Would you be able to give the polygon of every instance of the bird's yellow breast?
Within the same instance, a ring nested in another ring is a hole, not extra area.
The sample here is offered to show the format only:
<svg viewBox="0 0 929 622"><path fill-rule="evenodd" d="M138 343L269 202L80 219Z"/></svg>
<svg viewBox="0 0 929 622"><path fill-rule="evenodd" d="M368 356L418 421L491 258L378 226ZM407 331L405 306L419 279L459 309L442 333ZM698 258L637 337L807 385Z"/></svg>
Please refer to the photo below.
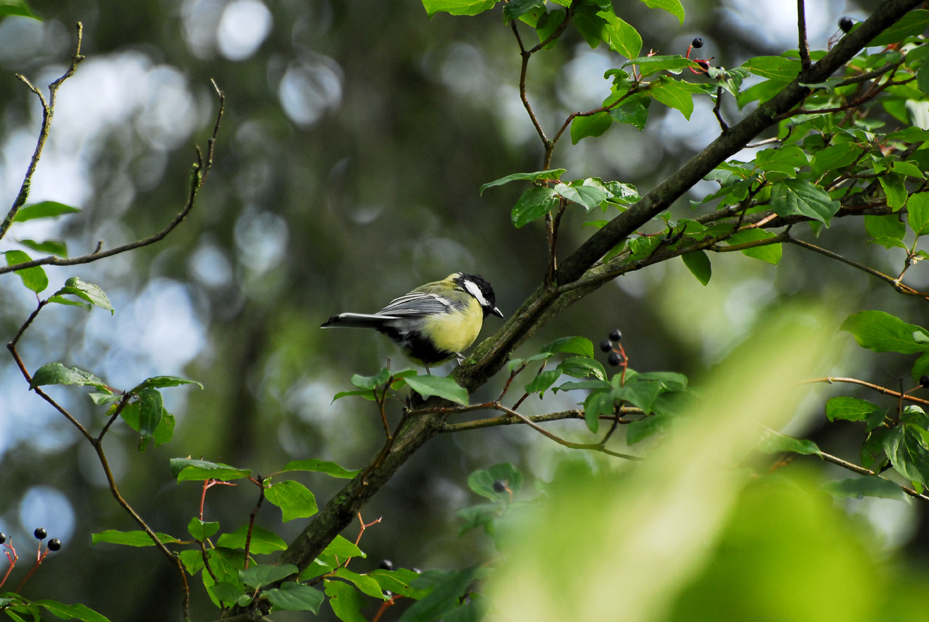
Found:
<svg viewBox="0 0 929 622"><path fill-rule="evenodd" d="M472 298L467 303L467 307L465 311L440 314L425 319L426 327L425 333L429 335L437 349L452 352L461 352L469 347L477 337L482 327L483 312L477 300Z"/></svg>

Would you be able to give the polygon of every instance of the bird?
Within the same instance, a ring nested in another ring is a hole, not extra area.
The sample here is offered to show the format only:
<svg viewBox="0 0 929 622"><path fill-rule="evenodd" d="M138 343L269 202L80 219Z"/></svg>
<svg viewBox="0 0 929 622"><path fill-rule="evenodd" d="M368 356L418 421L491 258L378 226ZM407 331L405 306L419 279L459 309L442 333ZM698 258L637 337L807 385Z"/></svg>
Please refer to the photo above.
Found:
<svg viewBox="0 0 929 622"><path fill-rule="evenodd" d="M494 290L490 283L481 275L456 272L442 280L424 284L393 300L378 312L373 314L345 313L331 316L320 328L364 328L376 330L398 344L407 358L424 367L429 374L429 367L457 358L459 364L464 358L461 352L472 344L480 332L484 318L491 314L504 318L503 313L497 308Z"/></svg>

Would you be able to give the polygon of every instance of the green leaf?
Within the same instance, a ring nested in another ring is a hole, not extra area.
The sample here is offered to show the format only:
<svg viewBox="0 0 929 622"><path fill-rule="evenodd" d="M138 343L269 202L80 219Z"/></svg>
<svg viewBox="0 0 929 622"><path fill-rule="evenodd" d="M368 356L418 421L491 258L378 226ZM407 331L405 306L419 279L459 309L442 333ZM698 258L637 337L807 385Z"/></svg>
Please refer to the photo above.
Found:
<svg viewBox="0 0 929 622"><path fill-rule="evenodd" d="M918 358L911 371L912 377L915 383L919 384L920 378L924 375L929 375L929 351L925 352Z"/></svg>
<svg viewBox="0 0 929 622"><path fill-rule="evenodd" d="M929 234L929 194L923 193L911 195L907 202L907 206L908 224L917 236L921 236ZM929 66L928 61L925 66Z"/></svg>
<svg viewBox="0 0 929 622"><path fill-rule="evenodd" d="M110 389L100 379L93 374L75 367L67 367L60 363L50 363L38 368L32 378L30 389L48 385L68 385L91 386L110 393Z"/></svg>
<svg viewBox="0 0 929 622"><path fill-rule="evenodd" d="M647 7L661 9L666 11L678 18L681 24L683 24L685 17L684 8L679 0L641 0Z"/></svg>
<svg viewBox="0 0 929 622"><path fill-rule="evenodd" d="M679 110L688 121L694 109L692 97L693 93L703 91L690 83L675 80L666 76L662 77L651 82L646 92L657 101L671 108Z"/></svg>
<svg viewBox="0 0 929 622"><path fill-rule="evenodd" d="M155 546L155 544L146 532L142 531L132 531L126 532L114 530L108 530L98 533L92 534L92 544L95 545L99 543L109 543L128 546L138 547ZM155 534L163 544L174 544L181 543L181 540L166 534L155 532Z"/></svg>
<svg viewBox="0 0 929 622"><path fill-rule="evenodd" d="M67 248L65 242L54 240L50 240L39 242L27 239L20 239L18 243L31 249L39 252L48 253L64 257L67 257Z"/></svg>
<svg viewBox="0 0 929 622"><path fill-rule="evenodd" d="M462 405L468 405L468 391L456 383L453 377L443 377L428 375L420 375L413 377L408 377L404 379L406 383L411 389L425 398L432 396L436 396Z"/></svg>
<svg viewBox="0 0 929 622"><path fill-rule="evenodd" d="M905 183L905 178L901 175L889 172L886 172L879 177L879 181L885 193L888 206L895 211L902 207L906 202L908 195Z"/></svg>
<svg viewBox="0 0 929 622"><path fill-rule="evenodd" d="M480 187L479 194L483 194L484 190L509 183L515 181L526 181L537 182L558 180L566 171L566 169L549 169L551 170L540 171L529 173L515 173L484 184Z"/></svg>
<svg viewBox="0 0 929 622"><path fill-rule="evenodd" d="M261 588L281 580L298 572L298 568L294 565L290 564L284 564L280 565L263 565L251 566L247 569L239 570L239 578L243 584L256 588Z"/></svg>
<svg viewBox="0 0 929 622"><path fill-rule="evenodd" d="M887 46L891 44L899 42L908 37L920 35L929 27L929 11L922 9L917 9L907 13L899 20L878 35L868 43L868 46Z"/></svg>
<svg viewBox="0 0 929 622"><path fill-rule="evenodd" d="M368 576L359 574L341 566L335 572L335 576L350 582L359 590L366 595L383 600L387 600L387 596L383 592L376 580Z"/></svg>
<svg viewBox="0 0 929 622"><path fill-rule="evenodd" d="M559 198L552 188L536 186L525 191L518 200L512 210L511 219L515 228L520 228L533 221L543 217L559 204Z"/></svg>
<svg viewBox="0 0 929 622"><path fill-rule="evenodd" d="M671 424L671 417L661 414L655 414L633 422L626 426L626 441L629 446L633 445L657 433L666 433Z"/></svg>
<svg viewBox="0 0 929 622"><path fill-rule="evenodd" d="M612 415L615 407L615 401L613 395L612 390L594 391L585 399L584 406L584 414L585 422L589 430L593 433L597 433L599 426L599 417Z"/></svg>
<svg viewBox="0 0 929 622"><path fill-rule="evenodd" d="M400 622L409 622L440 619L458 606L460 600L477 575L477 566L457 571L442 572L438 571L430 571L423 574L414 584L415 588L431 582L435 585L431 592L408 609L404 613L400 618Z"/></svg>
<svg viewBox="0 0 929 622"><path fill-rule="evenodd" d="M929 478L929 454L920 436L906 426L900 425L891 429L884 439L883 448L895 470L904 477L925 487Z"/></svg>
<svg viewBox="0 0 929 622"><path fill-rule="evenodd" d="M270 554L287 548L287 543L274 533L257 525L253 525L249 542L249 554ZM240 549L244 550L249 528L247 524L242 526L234 532L221 534L217 541L217 546L233 549Z"/></svg>
<svg viewBox="0 0 929 622"><path fill-rule="evenodd" d="M228 605L235 604L238 600L244 596L244 587L237 583L226 581L222 581L213 585L208 588L209 592L217 599L223 603Z"/></svg>
<svg viewBox="0 0 929 622"><path fill-rule="evenodd" d="M569 202L578 204L584 207L588 213L599 206L609 195L600 180L588 179L571 182L570 184L560 183L555 185L554 190L557 194Z"/></svg>
<svg viewBox="0 0 929 622"><path fill-rule="evenodd" d="M881 311L864 311L852 315L843 322L840 329L852 334L860 346L876 352L897 352L905 354L911 354L929 351L929 331L921 327L905 323L896 317Z"/></svg>
<svg viewBox="0 0 929 622"><path fill-rule="evenodd" d="M545 9L545 0L511 0L503 7L503 14L504 22L507 23L524 15L535 9Z"/></svg>
<svg viewBox="0 0 929 622"><path fill-rule="evenodd" d="M647 122L650 102L652 100L645 95L637 95L627 99L620 104L609 110L609 114L615 122L632 125L639 130L643 130Z"/></svg>
<svg viewBox="0 0 929 622"><path fill-rule="evenodd" d="M574 354L591 358L594 356L593 344L588 338L575 336L573 337L566 337L557 339L543 346L541 350L542 353L561 353Z"/></svg>
<svg viewBox="0 0 929 622"><path fill-rule="evenodd" d="M318 510L314 494L300 483L292 480L287 480L272 484L265 491L265 496L268 501L282 510L283 519L284 523L297 518L307 518L317 513Z"/></svg>
<svg viewBox="0 0 929 622"><path fill-rule="evenodd" d="M828 225L831 218L838 210L840 206L838 202L833 200L826 191L804 180L793 180L790 179L776 182L772 185L771 198L772 207L777 215L783 217L794 215L800 215L805 216Z"/></svg>
<svg viewBox="0 0 929 622"><path fill-rule="evenodd" d="M831 421L839 420L856 421L860 421L867 420L871 415L877 411L883 412L885 410L874 404L865 400L857 398L844 396L830 398L826 404L826 416Z"/></svg>
<svg viewBox="0 0 929 622"><path fill-rule="evenodd" d="M570 132L572 144L577 144L582 138L602 136L612 125L613 119L608 112L601 111L593 115L580 115L573 118L570 128Z"/></svg>
<svg viewBox="0 0 929 622"><path fill-rule="evenodd" d="M906 226L897 215L876 216L870 215L866 215L864 219L867 232L878 242L882 240L892 240L901 241L906 232Z"/></svg>
<svg viewBox="0 0 929 622"><path fill-rule="evenodd" d="M30 290L38 294L48 287L48 278L41 266L32 267L14 271L21 279L24 285ZM8 267L32 261L31 257L23 251L16 250L4 251Z"/></svg>
<svg viewBox="0 0 929 622"><path fill-rule="evenodd" d="M351 379L351 383L358 388L365 390L372 390L379 387L387 382L390 377L390 373L388 369L382 368L375 376L369 376L353 375Z"/></svg>
<svg viewBox="0 0 929 622"><path fill-rule="evenodd" d="M423 0L423 5L426 10L429 17L431 17L438 12L443 12L460 16L464 15L469 16L477 15L494 7L499 0Z"/></svg>
<svg viewBox="0 0 929 622"><path fill-rule="evenodd" d="M77 619L83 622L110 622L107 618L82 604L67 605L53 600L38 600L33 603L44 608L59 618L67 620Z"/></svg>
<svg viewBox="0 0 929 622"><path fill-rule="evenodd" d="M87 283L76 277L71 277L65 282L65 286L56 292L55 296L73 295L93 305L111 312L111 315L115 312L108 298L101 288L93 284Z"/></svg>
<svg viewBox="0 0 929 622"><path fill-rule="evenodd" d="M149 437L153 435L154 431L158 426L161 420L164 409L162 397L159 391L152 389L144 389L138 392L139 398L139 428L138 432L145 437Z"/></svg>
<svg viewBox="0 0 929 622"><path fill-rule="evenodd" d="M821 451L813 441L796 439L786 435L768 432L764 437L756 446L758 450L769 454L790 453L794 453L804 455L821 455Z"/></svg>
<svg viewBox="0 0 929 622"><path fill-rule="evenodd" d="M389 591L396 594L418 600L426 595L429 591L412 588L410 584L419 578L420 574L408 569L401 568L393 571L378 569L371 571L368 575L376 580L380 586L382 590ZM495 503L492 507L499 507Z"/></svg>
<svg viewBox="0 0 929 622"><path fill-rule="evenodd" d="M526 393L540 393L540 399L543 393L562 375L562 370L552 370L542 371L523 388Z"/></svg>
<svg viewBox="0 0 929 622"><path fill-rule="evenodd" d="M905 501L908 497L899 486L893 482L878 476L864 476L860 477L828 482L822 488L834 496L860 498L865 496Z"/></svg>
<svg viewBox="0 0 929 622"><path fill-rule="evenodd" d="M333 462L313 459L289 461L281 470L282 472L297 471L320 472L337 478L352 479L362 471L361 469L355 470L348 470Z"/></svg>
<svg viewBox="0 0 929 622"><path fill-rule="evenodd" d="M801 67L800 61L795 59L789 59L779 56L758 56L750 59L741 65L748 69L753 74L778 82L788 83L796 78L799 74Z"/></svg>
<svg viewBox="0 0 929 622"><path fill-rule="evenodd" d="M690 68L695 69L701 67L697 63L682 56L678 55L657 55L635 58L624 63L621 67L623 69L633 65L638 66L640 75L644 77L663 71L667 71L678 75L682 70Z"/></svg>
<svg viewBox="0 0 929 622"><path fill-rule="evenodd" d="M365 601L354 587L341 581L326 580L325 583L325 592L329 599L329 603L337 617L344 622L366 622L365 618L360 614L360 610L365 606Z"/></svg>
<svg viewBox="0 0 929 622"><path fill-rule="evenodd" d="M777 265L782 257L783 249L781 243L776 243L745 248L741 250L744 255ZM756 228L739 232L731 236L726 242L730 245L748 243L771 239L776 237L775 233L765 230Z"/></svg>
<svg viewBox="0 0 929 622"><path fill-rule="evenodd" d="M315 615L318 614L320 606L324 600L324 593L312 587L292 582L285 582L278 588L264 591L263 594L274 608L284 610L309 611Z"/></svg>
<svg viewBox="0 0 929 622"><path fill-rule="evenodd" d="M515 466L509 463L498 463L488 468L472 472L468 478L468 486L475 493L493 501L509 501L510 493L505 490L499 492L494 489L494 483L498 481L504 482L509 490L514 494L518 492L522 485L523 475Z"/></svg>
<svg viewBox="0 0 929 622"><path fill-rule="evenodd" d="M791 176L795 175L798 169L809 164L809 158L800 148L794 145L791 145L779 148L773 148L765 149L757 153L755 161L756 167L763 171L770 171L781 172Z"/></svg>
<svg viewBox="0 0 929 622"><path fill-rule="evenodd" d="M853 163L863 151L861 147L853 143L842 143L831 145L816 153L813 159L811 167L814 176L819 177L825 173L843 168Z"/></svg>
<svg viewBox="0 0 929 622"><path fill-rule="evenodd" d="M64 298L60 296L54 295L48 298L48 302L63 305L80 307L86 311L91 311L93 307L91 304L81 301L77 301Z"/></svg>
<svg viewBox="0 0 929 622"><path fill-rule="evenodd" d="M207 539L213 535L220 529L220 522L205 522L195 517L193 517L188 524L188 531L195 540L202 541Z"/></svg>
<svg viewBox="0 0 929 622"><path fill-rule="evenodd" d="M167 388L191 384L197 385L201 390L205 387L199 382L172 376L155 376L146 379L130 391L133 392L138 392L142 390L149 389Z"/></svg>
<svg viewBox="0 0 929 622"><path fill-rule="evenodd" d="M77 208L53 201L44 201L22 207L17 213L13 222L23 222L34 219L41 218L53 218L64 214L75 213L79 213L81 210ZM3 5L10 0L3 0Z"/></svg>
<svg viewBox="0 0 929 622"><path fill-rule="evenodd" d="M681 255L682 260L686 266L702 285L706 286L712 275L712 268L711 263L706 253L702 249Z"/></svg>
<svg viewBox="0 0 929 622"><path fill-rule="evenodd" d="M580 356L574 356L566 359L557 365L557 370L566 375L578 378L586 378L593 377L602 380L606 380L606 372L602 365L594 359Z"/></svg>
<svg viewBox="0 0 929 622"><path fill-rule="evenodd" d="M599 12L598 16L604 20L605 24L602 33L602 40L606 41L612 51L631 59L639 55L642 45L642 38L635 28L615 15L611 5L608 10Z"/></svg>
<svg viewBox="0 0 929 622"><path fill-rule="evenodd" d="M251 471L247 469L239 469L224 464L195 459L171 458L170 465L172 476L177 477L177 482L188 481L198 481L212 479L224 481L247 478Z"/></svg>
<svg viewBox="0 0 929 622"><path fill-rule="evenodd" d="M647 380L640 380L636 378L630 379L627 372L626 384L619 388L613 390L613 398L626 401L635 406L641 408L646 415L650 414L652 410L652 406L662 389L661 383Z"/></svg>

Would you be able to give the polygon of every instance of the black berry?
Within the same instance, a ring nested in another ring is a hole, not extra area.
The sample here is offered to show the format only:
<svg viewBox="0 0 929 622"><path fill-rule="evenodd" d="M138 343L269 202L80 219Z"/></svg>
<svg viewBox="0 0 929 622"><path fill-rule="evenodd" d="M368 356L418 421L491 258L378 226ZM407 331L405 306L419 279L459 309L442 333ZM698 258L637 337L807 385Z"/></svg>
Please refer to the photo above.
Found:
<svg viewBox="0 0 929 622"><path fill-rule="evenodd" d="M708 61L706 60L697 60L696 63L705 70L708 71L710 66Z"/></svg>
<svg viewBox="0 0 929 622"><path fill-rule="evenodd" d="M54 538L48 541L47 547L49 551L56 551L60 550L61 546L61 542L58 538Z"/></svg>
<svg viewBox="0 0 929 622"><path fill-rule="evenodd" d="M692 44L691 44L693 48L697 48L698 49L703 47L704 43L703 39L701 37L697 37L693 39Z"/></svg>
<svg viewBox="0 0 929 622"><path fill-rule="evenodd" d="M7 541L7 537L5 533L0 532L0 544L2 544L6 542Z"/></svg>
<svg viewBox="0 0 929 622"><path fill-rule="evenodd" d="M392 561L388 559L385 559L380 562L379 567L381 569L391 571L394 569L394 565Z"/></svg>
<svg viewBox="0 0 929 622"><path fill-rule="evenodd" d="M618 342L622 340L622 335L619 329L614 329L614 330L610 332L609 336L610 340L614 342Z"/></svg>
<svg viewBox="0 0 929 622"><path fill-rule="evenodd" d="M612 347L612 343L608 340L605 340L600 343L599 347L601 351L605 353L611 351L613 346Z"/></svg>
<svg viewBox="0 0 929 622"><path fill-rule="evenodd" d="M839 28L845 33L848 33L852 28L854 24L853 20L846 16L844 16L839 19L838 24Z"/></svg>
<svg viewBox="0 0 929 622"><path fill-rule="evenodd" d="M608 356L608 361L609 365L614 366L619 366L622 360L621 356L617 352L613 352Z"/></svg>
<svg viewBox="0 0 929 622"><path fill-rule="evenodd" d="M924 375L919 378L919 383L921 387L925 388L929 387L929 376L925 375Z"/></svg>
<svg viewBox="0 0 929 622"><path fill-rule="evenodd" d="M47 530L41 527L39 527L34 530L34 535L36 539L42 540L47 537Z"/></svg>
<svg viewBox="0 0 929 622"><path fill-rule="evenodd" d="M493 482L493 490L498 493L502 493L507 490L507 486L505 480L497 480Z"/></svg>

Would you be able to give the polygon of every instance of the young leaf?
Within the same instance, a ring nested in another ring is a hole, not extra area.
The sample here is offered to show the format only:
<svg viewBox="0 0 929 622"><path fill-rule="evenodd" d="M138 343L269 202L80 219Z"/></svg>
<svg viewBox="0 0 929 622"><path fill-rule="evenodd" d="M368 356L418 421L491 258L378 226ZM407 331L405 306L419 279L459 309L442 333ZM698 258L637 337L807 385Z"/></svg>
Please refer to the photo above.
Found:
<svg viewBox="0 0 929 622"><path fill-rule="evenodd" d="M557 365L557 370L566 375L578 378L586 378L593 377L602 380L606 380L606 372L602 365L594 359L581 356L574 356L566 359Z"/></svg>
<svg viewBox="0 0 929 622"><path fill-rule="evenodd" d="M91 304L109 311L113 314L114 310L108 298L101 288L93 284L84 282L79 277L71 277L65 282L65 286L56 292L55 296L73 295Z"/></svg>
<svg viewBox="0 0 929 622"><path fill-rule="evenodd" d="M314 494L300 483L292 480L286 480L272 484L266 489L265 496L268 501L282 510L283 519L284 523L297 518L306 518L317 513L318 510Z"/></svg>
<svg viewBox="0 0 929 622"><path fill-rule="evenodd" d="M545 5L545 0L511 0L503 7L503 14L504 22L507 23L524 15L535 9L544 9Z"/></svg>
<svg viewBox="0 0 929 622"><path fill-rule="evenodd" d="M389 370L383 367L375 376L369 376L353 375L351 379L352 385L364 390L372 390L386 383L390 376Z"/></svg>
<svg viewBox="0 0 929 622"><path fill-rule="evenodd" d="M34 604L44 608L57 617L66 620L76 619L82 622L110 622L107 618L82 604L67 605L53 600L36 600Z"/></svg>
<svg viewBox="0 0 929 622"><path fill-rule="evenodd" d="M287 543L274 533L257 525L253 525L251 531L251 537L249 541L249 554L268 554L287 549ZM217 546L233 549L244 549L249 529L247 524L242 526L234 532L221 534L217 541Z"/></svg>
<svg viewBox="0 0 929 622"><path fill-rule="evenodd" d="M451 15L468 16L476 15L492 8L500 0L423 0L423 5L426 10L429 17L431 17L438 12L445 12Z"/></svg>
<svg viewBox="0 0 929 622"><path fill-rule="evenodd" d="M51 363L41 366L33 375L30 389L47 385L68 385L91 386L110 393L110 390L103 381L91 373L75 367L68 367L58 363Z"/></svg>
<svg viewBox="0 0 929 622"><path fill-rule="evenodd" d="M295 471L321 472L337 478L349 479L353 478L362 471L361 469L355 470L347 470L333 462L313 459L290 461L281 469L282 472Z"/></svg>
<svg viewBox="0 0 929 622"><path fill-rule="evenodd" d="M64 214L73 213L79 213L81 210L77 208L53 201L46 201L22 207L17 213L13 222L22 222L39 218L53 218Z"/></svg>
<svg viewBox="0 0 929 622"><path fill-rule="evenodd" d="M479 194L482 194L484 190L509 183L515 181L530 181L532 182L558 180L566 171L566 169L552 169L548 170L529 173L515 173L482 185L479 190Z"/></svg>
<svg viewBox="0 0 929 622"><path fill-rule="evenodd" d="M143 531L135 531L125 532L114 530L108 530L96 534L92 534L92 544L95 545L99 543L109 543L128 546L138 547L155 546L155 544L148 534ZM181 543L181 540L166 534L155 532L160 541L165 544L174 544Z"/></svg>
<svg viewBox="0 0 929 622"><path fill-rule="evenodd" d="M247 569L239 571L239 578L243 584L256 588L260 588L271 584L281 580L298 572L298 568L291 564L284 564L280 565L264 565L252 566Z"/></svg>
<svg viewBox="0 0 929 622"><path fill-rule="evenodd" d="M860 346L876 352L894 352L909 354L929 351L929 331L921 327L908 324L896 317L881 311L864 311L852 315L843 322L840 329L852 334Z"/></svg>
<svg viewBox="0 0 929 622"><path fill-rule="evenodd" d="M174 387L189 384L194 384L203 389L203 385L199 382L172 376L155 376L146 379L130 391L136 393L142 390Z"/></svg>
<svg viewBox="0 0 929 622"><path fill-rule="evenodd" d="M177 482L188 481L197 481L211 479L215 479L224 481L249 477L251 471L247 469L239 469L223 464L194 459L172 458L170 464L172 476L177 477Z"/></svg>
<svg viewBox="0 0 929 622"><path fill-rule="evenodd" d="M826 412L827 418L831 421L839 420L856 421L867 420L874 412L885 410L874 404L862 399L844 396L830 398L826 404Z"/></svg>
<svg viewBox="0 0 929 622"><path fill-rule="evenodd" d="M38 294L48 287L48 278L41 266L32 267L14 271L21 279L24 285L30 290ZM31 257L27 253L17 250L4 251L8 267L27 262L32 261Z"/></svg>
<svg viewBox="0 0 929 622"><path fill-rule="evenodd" d="M566 337L558 339L547 344L540 351L544 353L563 353L574 354L591 358L595 355L592 342L587 338L574 336L576 337Z"/></svg>
<svg viewBox="0 0 929 622"><path fill-rule="evenodd" d="M67 248L65 242L54 240L50 240L39 242L27 239L20 239L18 243L31 249L39 252L57 255L63 257L67 257Z"/></svg>
<svg viewBox="0 0 929 622"><path fill-rule="evenodd" d="M878 476L863 476L856 478L852 478L829 482L823 485L823 489L834 496L860 498L866 496L904 501L908 498L899 485L893 482Z"/></svg>
<svg viewBox="0 0 929 622"><path fill-rule="evenodd" d="M319 613L319 608L324 599L324 593L312 587L292 582L285 582L278 588L267 590L262 592L274 608L284 610L309 611L315 615Z"/></svg>
<svg viewBox="0 0 929 622"><path fill-rule="evenodd" d="M680 255L685 265L695 277L699 280L702 285L706 286L712 275L712 268L711 263L707 255L704 251L700 250Z"/></svg>
<svg viewBox="0 0 929 622"><path fill-rule="evenodd" d="M404 379L407 385L414 391L424 397L436 396L462 405L468 405L468 394L466 390L455 382L452 377L443 377L428 375L419 375L421 376L409 377Z"/></svg>
<svg viewBox="0 0 929 622"><path fill-rule="evenodd" d="M352 571L344 567L340 567L335 572L335 576L350 582L360 591L369 596L383 600L387 600L388 596L383 592L376 580L366 575L362 575Z"/></svg>

